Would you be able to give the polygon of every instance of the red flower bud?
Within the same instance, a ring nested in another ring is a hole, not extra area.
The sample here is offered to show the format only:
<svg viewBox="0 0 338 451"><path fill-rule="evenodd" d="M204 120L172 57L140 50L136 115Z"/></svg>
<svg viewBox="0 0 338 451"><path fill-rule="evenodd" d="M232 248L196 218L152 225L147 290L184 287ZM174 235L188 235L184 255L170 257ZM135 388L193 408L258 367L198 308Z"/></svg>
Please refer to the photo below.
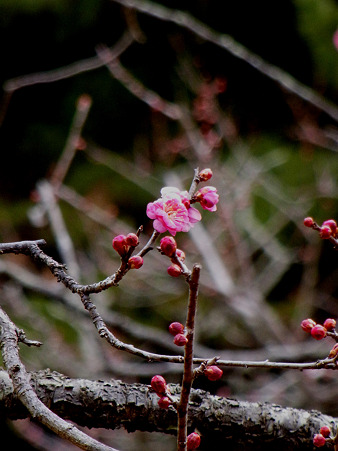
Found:
<svg viewBox="0 0 338 451"><path fill-rule="evenodd" d="M139 269L143 264L143 258L140 256L132 256L128 261L128 265L130 269Z"/></svg>
<svg viewBox="0 0 338 451"><path fill-rule="evenodd" d="M317 325L316 324L315 321L314 321L311 319L306 319L301 322L301 326L304 331L308 333L311 333L312 328Z"/></svg>
<svg viewBox="0 0 338 451"><path fill-rule="evenodd" d="M135 247L138 245L139 241L138 236L134 233L130 233L126 236L125 240L126 244L130 246Z"/></svg>
<svg viewBox="0 0 338 451"><path fill-rule="evenodd" d="M158 401L158 404L160 408L167 409L168 409L168 408L171 403L170 399L168 397L164 396L165 397L161 397Z"/></svg>
<svg viewBox="0 0 338 451"><path fill-rule="evenodd" d="M170 276L175 277L179 277L181 275L182 271L181 267L176 264L173 264L167 268L167 271Z"/></svg>
<svg viewBox="0 0 338 451"><path fill-rule="evenodd" d="M306 217L304 220L304 225L307 227L312 227L314 225L314 221L312 217Z"/></svg>
<svg viewBox="0 0 338 451"><path fill-rule="evenodd" d="M212 178L212 176L213 174L211 169L209 168L204 168L199 174L199 178L201 182L207 181Z"/></svg>
<svg viewBox="0 0 338 451"><path fill-rule="evenodd" d="M165 379L160 375L155 375L151 380L151 386L158 396L162 397L166 392L167 387Z"/></svg>
<svg viewBox="0 0 338 451"><path fill-rule="evenodd" d="M329 226L331 230L333 235L335 235L337 231L337 224L335 220L331 219L330 219L323 222L322 226Z"/></svg>
<svg viewBox="0 0 338 451"><path fill-rule="evenodd" d="M335 329L336 325L336 320L331 318L327 318L329 319L326 319L323 325L326 329L330 331Z"/></svg>
<svg viewBox="0 0 338 451"><path fill-rule="evenodd" d="M210 366L208 366L204 371L204 375L211 381L215 381L221 378L223 374L223 371L218 367L214 365Z"/></svg>
<svg viewBox="0 0 338 451"><path fill-rule="evenodd" d="M116 252L118 252L120 256L125 256L129 249L129 247L126 243L125 239L126 239L125 235L117 235L112 241L112 245Z"/></svg>
<svg viewBox="0 0 338 451"><path fill-rule="evenodd" d="M330 351L328 358L329 356L329 358L333 358L337 356L338 352L338 343L336 343Z"/></svg>
<svg viewBox="0 0 338 451"><path fill-rule="evenodd" d="M320 340L326 337L327 331L325 327L321 325L318 324L311 329L311 333L312 337L316 339L316 340Z"/></svg>
<svg viewBox="0 0 338 451"><path fill-rule="evenodd" d="M169 332L174 336L178 334L182 334L184 330L184 325L178 322L174 322L169 325Z"/></svg>
<svg viewBox="0 0 338 451"><path fill-rule="evenodd" d="M323 239L328 239L330 238L332 234L332 230L330 226L325 225L321 227L320 232L320 237Z"/></svg>
<svg viewBox="0 0 338 451"><path fill-rule="evenodd" d="M187 342L188 341L185 335L183 334L177 334L174 338L173 342L174 342L175 345L180 346L185 346L185 345Z"/></svg>
<svg viewBox="0 0 338 451"><path fill-rule="evenodd" d="M189 451L197 449L199 447L201 440L200 435L194 432L194 433L189 434L187 438L187 450Z"/></svg>
<svg viewBox="0 0 338 451"><path fill-rule="evenodd" d="M320 428L320 434L324 436L325 438L329 437L331 433L331 429L327 426L324 426Z"/></svg>
<svg viewBox="0 0 338 451"><path fill-rule="evenodd" d="M217 208L216 204L218 203L219 199L219 194L218 196L216 187L209 186L202 188L196 192L194 198L201 204L202 208L213 212L217 210Z"/></svg>
<svg viewBox="0 0 338 451"><path fill-rule="evenodd" d="M166 236L162 238L160 242L160 248L163 254L164 254L169 257L171 257L175 252L177 248L177 244L174 238L169 236Z"/></svg>
<svg viewBox="0 0 338 451"><path fill-rule="evenodd" d="M321 447L325 446L326 442L326 441L325 437L321 434L315 434L313 439L313 443L315 447Z"/></svg>

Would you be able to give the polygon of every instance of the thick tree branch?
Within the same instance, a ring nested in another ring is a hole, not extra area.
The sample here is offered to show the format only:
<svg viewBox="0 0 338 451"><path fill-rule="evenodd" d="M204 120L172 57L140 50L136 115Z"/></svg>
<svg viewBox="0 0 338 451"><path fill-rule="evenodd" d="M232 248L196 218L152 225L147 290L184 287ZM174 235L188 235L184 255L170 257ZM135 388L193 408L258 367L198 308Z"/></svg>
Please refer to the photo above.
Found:
<svg viewBox="0 0 338 451"><path fill-rule="evenodd" d="M15 393L18 400L25 406L31 417L36 419L61 437L66 439L77 446L82 449L96 451L117 451L112 448L105 445L91 438L71 424L59 417L45 406L37 396L30 384L28 374L24 366L20 360L18 350L18 342L17 331L14 325L4 311L0 308L0 336L1 350L4 363L13 384L13 393Z"/></svg>
<svg viewBox="0 0 338 451"><path fill-rule="evenodd" d="M215 440L224 444L221 449L237 449L270 450L273 442L274 451L313 450L312 437L324 425L330 426L335 430L338 425L338 419L313 411L307 411L291 408L284 408L275 404L242 402L211 395L205 391L192 389L190 400L188 426L189 430L196 429L202 434L202 444L211 444ZM80 425L113 429L123 427L130 431L140 430L149 432L156 431L171 434L176 434L177 415L175 409L163 410L157 406L158 397L147 385L137 384L127 384L117 380L101 381L92 381L81 379L71 379L59 373L46 370L30 374L30 381L39 398L52 410L59 415ZM12 419L24 418L28 415L18 401L18 397L6 372L0 370L0 417L8 417ZM180 386L170 384L170 389L174 398L180 396Z"/></svg>

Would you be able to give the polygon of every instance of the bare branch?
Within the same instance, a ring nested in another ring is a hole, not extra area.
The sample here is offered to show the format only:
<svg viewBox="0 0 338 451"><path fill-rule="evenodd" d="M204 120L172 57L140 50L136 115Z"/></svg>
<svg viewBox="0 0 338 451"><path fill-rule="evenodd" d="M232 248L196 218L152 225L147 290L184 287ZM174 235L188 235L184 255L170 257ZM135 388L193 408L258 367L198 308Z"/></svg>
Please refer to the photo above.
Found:
<svg viewBox="0 0 338 451"><path fill-rule="evenodd" d="M244 61L264 75L278 83L280 86L318 108L337 121L338 121L338 108L333 104L294 78L282 69L267 62L259 56L252 52L228 35L219 33L215 31L185 12L178 10L173 10L152 2L144 0L112 0L122 5L152 16L158 19L171 22L189 30L205 40L214 44L226 50L236 57Z"/></svg>
<svg viewBox="0 0 338 451"><path fill-rule="evenodd" d="M30 384L29 376L20 360L17 345L18 339L15 326L4 311L0 307L0 338L3 361L13 384L13 388L16 393L18 398L27 409L30 415L38 420L58 435L66 439L82 449L96 451L117 451L112 448L102 444L88 436L69 423L59 417L45 406L39 399Z"/></svg>
<svg viewBox="0 0 338 451"><path fill-rule="evenodd" d="M201 269L200 265L194 265L191 275L187 281L189 285L189 299L186 323L186 334L187 342L185 346L184 363L184 368L180 401L177 408L178 414L178 425L177 448L178 451L185 451L186 449L188 414L188 409L190 393L194 376L193 369L194 343L194 337L195 321L199 284L199 278Z"/></svg>
<svg viewBox="0 0 338 451"><path fill-rule="evenodd" d="M133 77L116 59L112 59L109 48L102 44L97 47L97 53L99 57L107 67L113 76L124 84L130 92L147 104L155 110L159 111L171 119L175 120L179 120L182 114L180 109L177 105L164 100L157 94L155 92L145 88L143 84Z"/></svg>
<svg viewBox="0 0 338 451"><path fill-rule="evenodd" d="M15 243L7 243L0 244L0 252L30 255L34 258L47 265L56 278L73 292L79 294L84 305L101 337L105 338L112 346L118 349L146 359L149 361L157 361L183 364L184 360L183 356L162 355L145 351L123 342L117 339L107 326L98 312L96 307L92 302L88 294L92 292L98 292L108 288L108 280L111 286L116 286L120 276L114 276L120 272L124 273L123 266L113 275L102 281L89 285L83 285L77 284L75 280L65 272L64 267L46 254L38 247L37 243L45 244L43 239L38 241L26 241ZM271 362L267 360L261 361L239 361L219 359L218 365L223 366L249 368L270 368L293 369L299 370L324 368L334 370L338 369L335 359L325 359L314 362L306 363ZM193 358L193 364L202 364L206 358Z"/></svg>
<svg viewBox="0 0 338 451"><path fill-rule="evenodd" d="M322 425L330 425L334 431L338 425L338 419L313 411L309 412L293 408L285 408L275 404L240 401L212 395L202 390L192 389L189 413L188 427L198 429L205 444L217 440L221 443L236 443L237 449L240 444L247 450L271 450L271 442L274 450L290 451L295 449L304 451L313 449L312 440L313 434L317 433ZM174 409L160 409L157 404L158 396L149 390L149 386L140 384L128 384L117 380L95 381L69 378L59 373L46 370L30 374L30 382L40 398L46 401L55 412L80 425L112 429L124 427L129 431L141 430L150 432L157 431L172 434L176 433L177 414ZM10 418L20 418L28 416L17 404L17 397L6 372L0 370L0 412L5 411ZM169 384L172 397L177 398L180 394L180 386Z"/></svg>
<svg viewBox="0 0 338 451"><path fill-rule="evenodd" d="M97 56L75 62L67 66L44 72L39 72L14 78L6 81L3 86L4 91L8 93L12 93L17 90L26 87L44 83L51 83L70 78L77 75L103 67L106 64ZM110 50L110 57L114 59L118 57L133 43L133 39L128 31L121 38Z"/></svg>

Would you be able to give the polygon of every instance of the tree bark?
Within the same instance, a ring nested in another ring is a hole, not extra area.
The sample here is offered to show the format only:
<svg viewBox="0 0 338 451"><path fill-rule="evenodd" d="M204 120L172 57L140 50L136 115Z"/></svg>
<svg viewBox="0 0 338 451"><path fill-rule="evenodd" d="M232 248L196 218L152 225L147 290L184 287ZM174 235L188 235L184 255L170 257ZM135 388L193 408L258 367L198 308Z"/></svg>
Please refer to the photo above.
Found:
<svg viewBox="0 0 338 451"><path fill-rule="evenodd" d="M338 420L316 411L307 411L291 408L285 408L274 404L243 402L211 395L199 389L193 389L191 393L188 424L189 432L196 429L202 436L201 450L222 444L222 449L233 450L241 449L250 450L270 450L273 445L273 450L313 450L312 437L324 424L336 431ZM161 409L157 406L158 396L151 391L149 386L140 384L128 384L117 380L93 381L82 379L71 379L59 373L47 370L30 374L31 384L41 401L62 418L90 428L104 428L113 429L122 427L131 432L136 430L164 432L170 434L176 434L177 422L177 415L172 407L167 410ZM27 417L28 413L18 400L14 392L10 378L5 371L0 371L0 418L18 419ZM173 396L179 399L180 389L178 385L169 384Z"/></svg>

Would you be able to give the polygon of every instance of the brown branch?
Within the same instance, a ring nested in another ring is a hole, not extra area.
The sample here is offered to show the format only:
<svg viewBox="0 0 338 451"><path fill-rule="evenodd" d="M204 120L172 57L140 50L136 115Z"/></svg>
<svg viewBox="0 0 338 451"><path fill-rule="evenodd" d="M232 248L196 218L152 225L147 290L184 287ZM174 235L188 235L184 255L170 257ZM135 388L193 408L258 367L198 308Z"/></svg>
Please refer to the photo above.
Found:
<svg viewBox="0 0 338 451"><path fill-rule="evenodd" d="M0 336L1 350L4 364L12 381L13 389L16 393L18 398L27 409L30 415L61 437L66 439L80 448L85 450L116 451L112 448L102 444L88 436L69 423L59 417L45 406L39 399L30 384L29 376L19 358L17 329L4 311L0 307Z"/></svg>
<svg viewBox="0 0 338 451"><path fill-rule="evenodd" d="M189 30L206 41L210 42L226 50L236 57L244 61L264 75L276 82L283 88L313 105L337 121L338 121L338 108L331 102L330 102L317 93L301 83L286 72L278 67L267 62L257 55L236 41L229 35L218 33L193 17L183 11L170 9L158 4L144 0L112 0L115 2L138 11L152 16L158 19L174 23L179 26Z"/></svg>
<svg viewBox="0 0 338 451"><path fill-rule="evenodd" d="M73 63L67 66L44 72L39 72L21 76L8 80L4 83L3 88L6 93L12 93L15 91L24 87L32 86L38 84L51 83L70 78L77 75L103 67L106 64L97 56L95 56L90 58L81 60ZM128 31L121 38L110 50L110 58L118 58L133 42L133 38Z"/></svg>
<svg viewBox="0 0 338 451"><path fill-rule="evenodd" d="M48 71L19 76L15 78L7 80L3 85L4 97L0 106L0 127L3 122L12 96L14 92L22 88L36 85L37 84L52 83L69 78L90 71L103 67L105 64L98 56L91 57L91 58L80 60L69 65ZM120 39L110 50L110 54L111 58L117 58L133 43L134 39L127 30Z"/></svg>
<svg viewBox="0 0 338 451"><path fill-rule="evenodd" d="M334 431L338 425L338 419L313 411L308 412L300 409L282 407L275 404L239 401L211 395L203 390L191 389L188 425L189 429L196 428L201 433L203 449L212 448L211 443L218 444L221 449L238 449L271 451L272 442L274 451L313 451L312 437L324 425L329 425ZM176 434L177 415L174 409L163 410L157 406L158 396L150 391L148 385L138 384L129 384L116 380L94 381L69 378L59 373L46 370L30 374L30 383L40 399L57 414L80 425L92 428L103 428L112 429L124 427L129 431L141 430L151 432L155 431L170 434ZM0 370L0 416L15 419L27 417L27 411L23 410L6 372ZM177 385L169 384L172 396L179 397L181 388Z"/></svg>
<svg viewBox="0 0 338 451"><path fill-rule="evenodd" d="M128 72L119 62L117 59L112 59L110 53L110 49L102 44L96 48L98 56L107 67L111 74L125 86L133 95L141 100L155 110L160 112L171 119L175 120L179 120L182 114L181 109L175 104L168 101L164 101L158 94L153 91L148 89Z"/></svg>
<svg viewBox="0 0 338 451"><path fill-rule="evenodd" d="M89 95L84 94L78 98L75 112L68 137L63 151L50 177L50 181L56 192L62 183L68 171L77 151L83 128L91 107L92 101Z"/></svg>
<svg viewBox="0 0 338 451"><path fill-rule="evenodd" d="M11 243L0 243L0 253L9 253L30 255L47 266L56 278L72 291L80 295L82 299L83 304L90 314L93 322L100 335L106 339L110 344L116 348L146 359L150 361L157 361L182 364L184 360L183 356L164 355L148 352L118 340L108 328L89 297L88 293L96 293L115 285L116 287L117 283L127 271L123 261L119 270L115 273L102 281L89 285L80 285L70 276L66 272L63 265L57 262L42 251L39 246L46 244L44 240L37 241L26 241ZM326 358L315 362L305 363L271 362L267 360L261 361L242 361L219 359L218 365L223 366L243 368L264 368L268 369L273 368L302 370L309 369L318 369L322 368L335 370L338 369L335 359L330 359ZM207 358L193 358L193 364L202 364ZM146 245L144 249L149 249L152 244L152 239L156 233L156 231Z"/></svg>
<svg viewBox="0 0 338 451"><path fill-rule="evenodd" d="M201 268L199 265L195 264L191 273L188 279L189 289L189 299L186 326L186 334L187 342L185 346L184 363L184 368L180 401L177 408L178 414L178 426L177 451L185 451L186 449L188 414L189 399L194 375L193 370L194 342L194 332L198 293L200 272Z"/></svg>

